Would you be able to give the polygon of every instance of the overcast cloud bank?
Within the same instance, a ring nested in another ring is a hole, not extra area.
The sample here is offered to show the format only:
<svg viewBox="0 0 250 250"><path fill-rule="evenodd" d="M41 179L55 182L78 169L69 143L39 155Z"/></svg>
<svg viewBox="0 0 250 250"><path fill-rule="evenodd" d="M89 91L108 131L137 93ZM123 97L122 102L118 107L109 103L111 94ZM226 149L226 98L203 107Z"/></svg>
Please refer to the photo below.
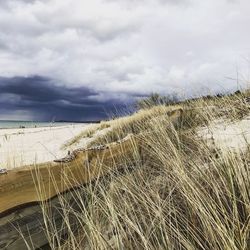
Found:
<svg viewBox="0 0 250 250"><path fill-rule="evenodd" d="M70 118L69 113L75 113L74 118L81 109L80 119L91 110L100 115L96 110L96 105L105 108L130 101L136 96L147 95L152 92L158 92L165 94L176 92L184 96L189 96L195 93L201 93L233 89L237 87L235 81L237 69L239 70L239 82L242 86L249 81L249 67L250 35L249 31L250 19L250 0L212 0L208 1L192 0L143 0L139 1L131 0L93 0L89 1L75 0L36 0L9 0L0 2L0 102L10 106L17 100L18 109L13 109L13 117L39 117L37 110L43 109L40 119L48 119L53 112L60 112L56 107L70 102L66 93L61 96L61 90L69 93L72 97L76 95L76 103L69 104L73 111L65 112L65 119ZM39 95L33 104L34 109L27 108L26 104L28 100L20 91L25 87L33 89L35 84L38 94L46 87L46 91L58 94L53 104L55 108L48 115L43 105L51 105L51 99L41 103ZM0 118L6 117L4 110L11 110L3 107L0 113ZM11 89L7 90L7 85L15 86L16 90ZM33 78L34 85L28 85ZM81 92L84 102L80 96Z"/></svg>

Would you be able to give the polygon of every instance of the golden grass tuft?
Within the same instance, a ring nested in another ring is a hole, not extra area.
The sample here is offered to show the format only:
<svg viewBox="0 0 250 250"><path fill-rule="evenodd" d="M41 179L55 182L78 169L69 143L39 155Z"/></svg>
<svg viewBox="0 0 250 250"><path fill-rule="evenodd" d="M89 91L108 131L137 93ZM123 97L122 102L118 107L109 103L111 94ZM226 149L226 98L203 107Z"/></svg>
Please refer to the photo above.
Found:
<svg viewBox="0 0 250 250"><path fill-rule="evenodd" d="M249 104L246 100L246 93L240 95L185 102L177 106L158 106L147 110L143 110L133 115L106 122L104 126L110 126L111 130L106 135L95 140L92 144L102 144L114 142L123 138L130 134L134 134L130 138L133 149L133 155L120 154L119 169L109 172L104 178L100 178L74 191L74 202L79 205L77 210L62 197L62 213L65 222L61 228L67 232L67 238L61 239L60 232L49 213L44 208L44 217L50 248L55 249L181 249L192 249L211 250L216 249L245 250L250 249L250 144L246 151L223 151L215 145L210 146L197 135L197 129L208 124L216 119L232 120L245 118L249 113ZM171 121L171 111L180 108L183 112L180 119ZM119 163L114 159L113 164Z"/></svg>

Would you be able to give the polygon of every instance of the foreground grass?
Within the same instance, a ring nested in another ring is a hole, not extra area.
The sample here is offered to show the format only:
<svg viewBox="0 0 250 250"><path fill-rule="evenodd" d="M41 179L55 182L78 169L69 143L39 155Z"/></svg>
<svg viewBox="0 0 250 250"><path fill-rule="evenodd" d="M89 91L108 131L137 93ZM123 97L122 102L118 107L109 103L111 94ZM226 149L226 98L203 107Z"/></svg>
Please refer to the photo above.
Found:
<svg viewBox="0 0 250 250"><path fill-rule="evenodd" d="M131 156L121 152L123 166L122 170L113 171L103 178L99 178L94 182L74 191L75 201L80 209L75 210L62 196L61 201L63 209L64 224L59 230L49 213L49 204L43 204L44 218L49 242L51 249L231 249L250 249L250 147L245 151L223 151L215 145L211 146L197 136L196 132L199 127L206 126L215 119L222 118L226 121L240 119L249 114L249 104L246 100L248 93L239 95L206 100L202 99L181 104L176 107L161 106L142 111L132 116L118 119L107 123L104 127L108 126L112 128L106 135L92 141L91 145L105 144L120 140L130 134L131 146L134 152ZM175 108L180 108L184 111L180 119L171 119L171 110ZM61 231L67 231L67 237L62 240Z"/></svg>

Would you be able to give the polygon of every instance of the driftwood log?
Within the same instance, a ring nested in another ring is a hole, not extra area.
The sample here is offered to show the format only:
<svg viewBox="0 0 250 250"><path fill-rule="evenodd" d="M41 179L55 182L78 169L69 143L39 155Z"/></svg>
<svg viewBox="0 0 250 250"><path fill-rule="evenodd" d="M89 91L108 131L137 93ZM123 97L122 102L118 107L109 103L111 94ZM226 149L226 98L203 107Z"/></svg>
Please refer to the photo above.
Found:
<svg viewBox="0 0 250 250"><path fill-rule="evenodd" d="M43 215L41 207L42 202L50 200L50 204L52 209L51 215L59 228L63 223L63 219L60 212L60 206L57 195L62 193L70 204L74 204L72 196L73 190L78 187L105 175L112 170L121 167L125 160L133 156L135 140L128 140L118 144L113 144L107 147L100 147L82 151L78 150L74 152L69 156L57 162L53 162L23 167L17 169L11 170L6 174L0 176L0 249L22 250L23 249L35 249L39 248L48 242L44 230L44 226ZM77 210L77 203L75 205Z"/></svg>

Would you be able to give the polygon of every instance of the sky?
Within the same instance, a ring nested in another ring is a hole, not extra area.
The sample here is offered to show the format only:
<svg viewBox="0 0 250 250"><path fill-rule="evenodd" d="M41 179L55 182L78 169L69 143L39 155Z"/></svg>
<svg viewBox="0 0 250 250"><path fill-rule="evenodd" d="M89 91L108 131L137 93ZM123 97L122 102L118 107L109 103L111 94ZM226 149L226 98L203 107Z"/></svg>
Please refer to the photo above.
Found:
<svg viewBox="0 0 250 250"><path fill-rule="evenodd" d="M248 86L250 77L250 0L212 0L206 1L194 0L88 0L0 0L0 119L27 120L95 120L102 119L132 103L136 100L155 92L165 95L176 93L183 98L198 95L234 90L238 87Z"/></svg>

